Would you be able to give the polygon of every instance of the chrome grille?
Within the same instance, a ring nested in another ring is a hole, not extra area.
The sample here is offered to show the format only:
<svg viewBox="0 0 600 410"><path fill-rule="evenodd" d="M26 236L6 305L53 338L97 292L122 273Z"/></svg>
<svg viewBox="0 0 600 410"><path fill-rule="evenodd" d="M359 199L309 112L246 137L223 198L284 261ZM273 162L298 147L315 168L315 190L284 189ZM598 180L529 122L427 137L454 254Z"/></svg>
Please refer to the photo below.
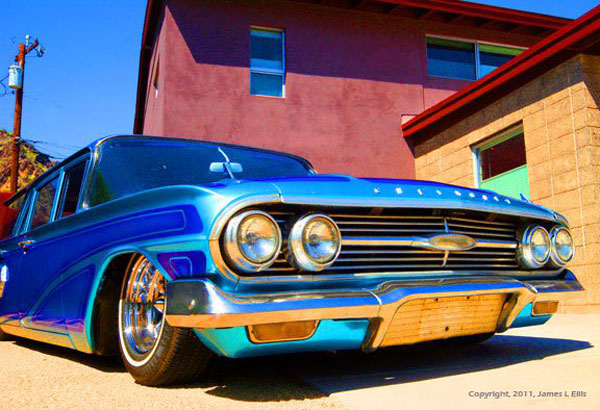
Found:
<svg viewBox="0 0 600 410"><path fill-rule="evenodd" d="M325 272L334 273L367 272L452 271L519 270L516 256L516 235L518 220L505 216L492 220L493 215L481 213L472 216L464 213L457 215L379 215L347 213L339 212L326 212L338 225L342 234L343 245L338 260ZM386 240L402 237L426 237L445 233L456 233L470 236L478 241L481 245L469 250L448 252L409 246L399 246L387 244L370 245L356 244L362 240L368 241L378 238ZM276 263L263 273L291 273L295 270L287 264L283 251ZM288 221L294 214L293 212L271 212L285 234Z"/></svg>

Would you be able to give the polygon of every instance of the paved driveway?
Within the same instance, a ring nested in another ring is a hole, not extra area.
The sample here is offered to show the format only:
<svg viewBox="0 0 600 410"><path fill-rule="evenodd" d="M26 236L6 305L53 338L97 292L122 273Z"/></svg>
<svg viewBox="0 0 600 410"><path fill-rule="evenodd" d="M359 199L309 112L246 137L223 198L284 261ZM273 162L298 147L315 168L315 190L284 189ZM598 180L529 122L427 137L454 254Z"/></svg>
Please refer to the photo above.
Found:
<svg viewBox="0 0 600 410"><path fill-rule="evenodd" d="M512 330L477 346L442 349L437 345L414 348L393 348L366 355L355 352L310 354L241 360L217 360L212 364L212 378L188 386L159 389L146 388L135 384L118 361L80 354L69 350L24 340L0 343L0 408L113 408L118 407L161 408L238 408L242 407L299 408L353 408L357 409L390 408L495 408L520 407L552 409L600 409L600 315L559 315L543 327Z"/></svg>

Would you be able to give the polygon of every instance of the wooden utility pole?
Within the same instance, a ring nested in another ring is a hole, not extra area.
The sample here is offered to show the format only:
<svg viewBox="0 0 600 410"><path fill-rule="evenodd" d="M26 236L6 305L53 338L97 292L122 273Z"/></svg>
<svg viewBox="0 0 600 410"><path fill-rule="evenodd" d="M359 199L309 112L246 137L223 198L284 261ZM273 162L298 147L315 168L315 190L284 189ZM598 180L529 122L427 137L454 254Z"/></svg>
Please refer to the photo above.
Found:
<svg viewBox="0 0 600 410"><path fill-rule="evenodd" d="M21 87L17 88L15 92L15 108L13 134L13 139L11 149L10 174L11 174L10 187L11 192L14 193L18 191L18 185L19 167L21 124L22 110L25 69L25 56L39 45L37 38L32 45L28 47L23 43L19 44L19 52L14 61L18 63L22 70Z"/></svg>

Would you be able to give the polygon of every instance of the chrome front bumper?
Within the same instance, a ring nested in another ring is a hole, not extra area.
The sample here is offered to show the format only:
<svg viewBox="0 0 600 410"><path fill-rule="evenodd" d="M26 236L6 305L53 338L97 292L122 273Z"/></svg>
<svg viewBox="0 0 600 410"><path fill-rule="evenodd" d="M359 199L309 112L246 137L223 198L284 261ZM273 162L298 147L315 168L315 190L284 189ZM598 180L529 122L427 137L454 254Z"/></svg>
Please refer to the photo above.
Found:
<svg viewBox="0 0 600 410"><path fill-rule="evenodd" d="M174 281L167 284L167 298L166 319L171 326L201 329L211 329L297 321L336 319L370 319L371 325L363 346L364 350L374 350L381 345L399 307L417 299L483 295L507 295L501 310L496 331L501 332L508 328L526 305L542 301L562 301L577 294L584 289L571 272L566 271L562 278L554 280L541 280L521 281L509 278L485 277L408 281L383 281L371 289L361 287L322 291L290 291L265 294L237 295L224 292L211 282L203 279Z"/></svg>

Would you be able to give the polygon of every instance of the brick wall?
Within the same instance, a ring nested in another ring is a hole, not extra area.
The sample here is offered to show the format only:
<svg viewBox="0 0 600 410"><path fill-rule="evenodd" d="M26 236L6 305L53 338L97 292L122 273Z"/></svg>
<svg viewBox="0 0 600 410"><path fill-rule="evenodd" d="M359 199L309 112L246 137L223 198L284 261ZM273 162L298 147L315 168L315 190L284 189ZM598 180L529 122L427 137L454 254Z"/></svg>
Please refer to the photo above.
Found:
<svg viewBox="0 0 600 410"><path fill-rule="evenodd" d="M467 186L475 186L474 162L471 146L494 136L515 125L522 124L524 130L531 198L533 202L548 207L565 215L570 222L577 248L577 256L570 266L587 289L582 296L565 304L564 310L571 312L600 311L600 112L600 57L579 55L534 80L507 96L449 128L425 142L415 146L416 176L420 179L425 179Z"/></svg>

